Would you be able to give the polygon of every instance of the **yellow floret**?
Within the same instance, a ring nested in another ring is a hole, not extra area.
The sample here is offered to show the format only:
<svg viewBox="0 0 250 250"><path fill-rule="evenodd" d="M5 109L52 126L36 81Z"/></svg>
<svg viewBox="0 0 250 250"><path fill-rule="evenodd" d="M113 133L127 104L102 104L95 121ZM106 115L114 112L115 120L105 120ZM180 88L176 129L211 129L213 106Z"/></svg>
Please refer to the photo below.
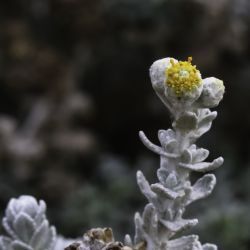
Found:
<svg viewBox="0 0 250 250"><path fill-rule="evenodd" d="M183 96L185 92L190 92L200 85L201 83L201 79L199 70L196 69L196 66L191 64L192 58L193 57L188 57L188 61L180 61L175 63L173 59L170 59L171 66L167 69L165 73L167 78L166 84L174 90L175 94L179 97Z"/></svg>

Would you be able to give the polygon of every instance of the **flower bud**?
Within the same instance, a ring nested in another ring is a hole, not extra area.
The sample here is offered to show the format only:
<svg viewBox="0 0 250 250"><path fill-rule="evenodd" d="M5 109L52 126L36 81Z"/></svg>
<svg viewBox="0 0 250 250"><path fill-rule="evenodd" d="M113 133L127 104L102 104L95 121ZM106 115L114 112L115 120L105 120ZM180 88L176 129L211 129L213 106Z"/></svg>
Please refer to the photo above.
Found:
<svg viewBox="0 0 250 250"><path fill-rule="evenodd" d="M225 88L222 80L220 80L214 77L211 77L203 79L203 90L200 97L198 101L203 107L210 108L217 106L222 99L225 91Z"/></svg>

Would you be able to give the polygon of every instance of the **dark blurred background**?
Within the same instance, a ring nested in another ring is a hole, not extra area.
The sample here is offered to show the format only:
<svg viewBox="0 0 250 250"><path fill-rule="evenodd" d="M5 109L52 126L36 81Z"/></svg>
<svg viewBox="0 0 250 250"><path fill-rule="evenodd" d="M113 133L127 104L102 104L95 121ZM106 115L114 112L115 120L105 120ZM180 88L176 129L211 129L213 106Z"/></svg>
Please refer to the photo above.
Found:
<svg viewBox="0 0 250 250"><path fill-rule="evenodd" d="M135 211L142 211L146 201L136 184L135 172L140 168L151 181L156 180L155 173L159 164L158 157L143 147L138 138L138 131L142 129L157 144L157 129L167 128L171 125L167 111L152 90L147 70L155 60L169 56L184 60L191 55L204 77L215 76L224 80L226 88L224 100L218 108L219 115L209 133L199 140L198 145L209 149L211 159L223 154L225 161L224 166L216 172L218 183L211 197L190 207L186 216L197 216L200 220L200 225L192 231L199 234L202 242L208 241L218 244L219 249L236 250L246 250L250 248L250 219L249 215L250 197L250 41L250 2L246 0L22 0L0 1L0 187L0 209L2 214L9 199L24 194L30 194L47 201L49 221L57 227L59 233L67 237L78 237L91 227L111 226L120 241L125 233L133 233L133 216Z"/></svg>

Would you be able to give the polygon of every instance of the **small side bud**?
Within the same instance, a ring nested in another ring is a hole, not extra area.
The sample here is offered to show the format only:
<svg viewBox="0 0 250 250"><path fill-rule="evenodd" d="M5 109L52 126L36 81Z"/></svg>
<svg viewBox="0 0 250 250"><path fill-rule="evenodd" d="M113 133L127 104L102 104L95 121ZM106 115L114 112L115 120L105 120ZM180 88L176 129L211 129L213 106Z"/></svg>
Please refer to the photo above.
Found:
<svg viewBox="0 0 250 250"><path fill-rule="evenodd" d="M225 87L222 80L218 79L214 77L211 77L203 79L203 90L199 99L198 98L198 103L202 105L202 107L209 108L216 107L222 99L225 91Z"/></svg>

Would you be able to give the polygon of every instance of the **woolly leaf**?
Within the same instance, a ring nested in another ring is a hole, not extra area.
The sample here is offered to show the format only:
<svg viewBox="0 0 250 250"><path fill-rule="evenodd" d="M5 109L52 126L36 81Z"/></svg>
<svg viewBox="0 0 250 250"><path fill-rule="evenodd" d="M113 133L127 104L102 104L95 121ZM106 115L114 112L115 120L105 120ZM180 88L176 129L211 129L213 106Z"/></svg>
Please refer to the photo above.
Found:
<svg viewBox="0 0 250 250"><path fill-rule="evenodd" d="M29 215L22 212L15 218L15 221L13 222L13 226L15 230L16 233L20 239L21 240L26 243L28 243L32 237L33 234L35 230L35 224L31 217Z"/></svg>
<svg viewBox="0 0 250 250"><path fill-rule="evenodd" d="M46 220L44 220L42 224L41 224L39 228L37 228L30 242L30 245L37 250L39 250L46 249L46 245L47 246L51 244L51 235L52 233L49 227L48 221Z"/></svg>
<svg viewBox="0 0 250 250"><path fill-rule="evenodd" d="M140 188L142 193L147 197L149 201L155 201L156 197L156 194L152 191L150 186L148 182L141 171L138 171L137 174L137 181L138 185Z"/></svg>
<svg viewBox="0 0 250 250"><path fill-rule="evenodd" d="M202 245L202 250L217 250L217 246L212 244L207 244L209 243Z"/></svg>
<svg viewBox="0 0 250 250"><path fill-rule="evenodd" d="M139 212L135 213L134 219L135 225L135 235L134 239L135 243L136 244L142 241L143 241L143 235L144 233L142 227L143 229L143 222L141 217L139 213L137 213Z"/></svg>
<svg viewBox="0 0 250 250"><path fill-rule="evenodd" d="M181 157L181 162L186 163L191 163L192 161L192 154L190 150L189 149L185 149L182 154Z"/></svg>
<svg viewBox="0 0 250 250"><path fill-rule="evenodd" d="M150 235L154 235L155 238L157 234L157 220L154 206L150 203L144 208L143 217L143 227L144 231L150 234Z"/></svg>
<svg viewBox="0 0 250 250"><path fill-rule="evenodd" d="M180 220L170 221L164 220L160 220L162 224L166 227L171 231L176 233L192 227L196 225L198 222L198 220L196 219L189 220L183 219L178 219Z"/></svg>
<svg viewBox="0 0 250 250"><path fill-rule="evenodd" d="M11 240L12 242L11 238L3 236L0 236L0 250L9 250L10 248Z"/></svg>
<svg viewBox="0 0 250 250"><path fill-rule="evenodd" d="M189 204L194 201L207 197L212 191L216 183L216 179L214 175L212 174L208 174L206 175L205 175L196 182L193 186L191 190L192 190L190 194L189 200L187 204Z"/></svg>
<svg viewBox="0 0 250 250"><path fill-rule="evenodd" d="M11 244L13 250L33 250L31 247L24 243L20 241L16 240Z"/></svg>
<svg viewBox="0 0 250 250"><path fill-rule="evenodd" d="M198 236L194 235L189 235L191 236L184 236L180 238L173 240L168 241L167 244L167 248L165 249L172 250L197 250L201 248L197 248L201 245L200 244L198 240Z"/></svg>
<svg viewBox="0 0 250 250"><path fill-rule="evenodd" d="M156 193L156 194L164 199L172 199L170 200L176 199L179 195L178 193L171 190L158 183L154 184L152 184L151 187L152 191Z"/></svg>
<svg viewBox="0 0 250 250"><path fill-rule="evenodd" d="M192 112L185 112L173 123L173 127L180 130L192 130L197 128L197 122L198 122L196 114Z"/></svg>
<svg viewBox="0 0 250 250"><path fill-rule="evenodd" d="M19 239L19 238L12 228L11 227L8 222L7 218L5 216L2 221L2 224L4 228L9 235L10 236L14 239Z"/></svg>
<svg viewBox="0 0 250 250"><path fill-rule="evenodd" d="M208 156L209 155L209 151L205 149L201 148L198 149L192 152L192 158L193 156L192 162L195 163L201 162L205 160Z"/></svg>
<svg viewBox="0 0 250 250"><path fill-rule="evenodd" d="M193 164L189 164L179 163L179 166L184 168L187 169L194 171L201 172L205 172L213 170L219 167L223 164L224 161L222 157L220 157L211 162L212 163L206 162L199 163Z"/></svg>
<svg viewBox="0 0 250 250"><path fill-rule="evenodd" d="M37 226L39 226L44 220L46 216L45 217L46 207L46 203L44 201L40 200L39 203L39 207L37 211L37 213L34 219Z"/></svg>
<svg viewBox="0 0 250 250"><path fill-rule="evenodd" d="M167 188L171 188L175 187L178 183L177 177L175 173L173 172L171 172L168 176L166 180L166 186Z"/></svg>

